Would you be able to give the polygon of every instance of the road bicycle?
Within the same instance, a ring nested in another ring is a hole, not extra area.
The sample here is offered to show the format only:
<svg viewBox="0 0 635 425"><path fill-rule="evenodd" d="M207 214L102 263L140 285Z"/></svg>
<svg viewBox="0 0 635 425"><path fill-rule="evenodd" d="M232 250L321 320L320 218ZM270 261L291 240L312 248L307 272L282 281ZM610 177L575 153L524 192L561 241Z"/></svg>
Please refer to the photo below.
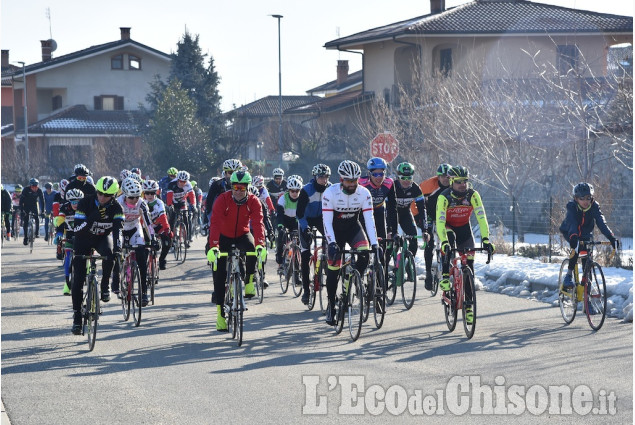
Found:
<svg viewBox="0 0 635 425"><path fill-rule="evenodd" d="M15 217L13 220L11 233L12 233L13 240L18 240L21 227L22 227L22 214L20 209L16 209L18 210L14 210Z"/></svg>
<svg viewBox="0 0 635 425"><path fill-rule="evenodd" d="M47 242L49 246L50 245L53 244L53 240L55 235L55 228L53 224L53 218L51 213L48 213L45 218L48 222Z"/></svg>
<svg viewBox="0 0 635 425"><path fill-rule="evenodd" d="M35 217L36 217L35 213L31 211L31 212L28 213L27 236L28 245L31 253L33 252L33 248L35 236L36 228L35 221Z"/></svg>
<svg viewBox="0 0 635 425"><path fill-rule="evenodd" d="M136 259L136 254L134 248L127 244L123 246L121 255L116 259L119 263L120 281L120 296L124 321L128 321L132 309L132 313L135 327L139 326L141 321L142 301L142 286L139 268Z"/></svg>
<svg viewBox="0 0 635 425"><path fill-rule="evenodd" d="M366 282L364 288L363 322L367 322L369 315L371 302L373 307L375 325L377 329L381 328L384 322L386 306L387 288L384 271L382 263L383 252L380 247L377 251L372 253L369 259L369 263L366 272Z"/></svg>
<svg viewBox="0 0 635 425"><path fill-rule="evenodd" d="M387 283L387 301L388 305L392 305L396 297L397 288L401 287L402 300L405 307L409 310L413 305L415 300L417 279L416 266L414 256L408 248L407 241L415 239L421 239L421 236L411 235L405 235L401 236L396 236L392 241L387 239L385 279Z"/></svg>
<svg viewBox="0 0 635 425"><path fill-rule="evenodd" d="M227 277L225 283L225 296L223 308L229 331L232 335L232 339L237 339L237 345L241 346L243 341L244 311L247 310L245 303L243 292L244 282L241 270L245 270L245 256L257 256L257 270L263 267L260 257L257 252L241 251L234 243L228 252L220 252L218 257L228 257L227 262ZM213 270L216 270L217 264L213 263Z"/></svg>
<svg viewBox="0 0 635 425"><path fill-rule="evenodd" d="M283 262L283 266L279 271L279 276L281 288L283 294L287 292L290 282L296 298L302 293L301 268L301 258L298 232L296 229L289 231L285 229L284 246L282 258Z"/></svg>
<svg viewBox="0 0 635 425"><path fill-rule="evenodd" d="M147 271L147 291L149 292L150 296L149 296L151 304L154 305L155 297L155 288L158 284L159 280L158 253L158 249L151 247L148 248Z"/></svg>
<svg viewBox="0 0 635 425"><path fill-rule="evenodd" d="M601 245L611 245L611 242L601 242L588 241L580 242L579 255L582 265L582 274L581 278L577 262L573 272L575 286L571 289L565 290L563 286L563 281L568 269L569 259L564 259L561 265L558 282L559 290L559 305L562 317L567 325L573 322L578 308L578 303L582 303L582 311L587 316L587 320L591 328L595 331L599 330L603 325L606 315L607 299L605 278L601 266L593 259L594 246ZM613 249L611 256L615 253Z"/></svg>
<svg viewBox="0 0 635 425"><path fill-rule="evenodd" d="M183 209L175 212L177 214L177 218L174 226L173 249L175 260L183 264L186 258L187 254L187 249L189 245L188 238L188 234L184 218L184 214L187 214L187 210Z"/></svg>
<svg viewBox="0 0 635 425"><path fill-rule="evenodd" d="M441 302L443 306L446 323L450 332L455 329L459 309L462 313L465 333L468 339L472 338L475 331L477 315L476 288L474 282L474 275L472 270L468 265L468 256L473 256L475 252L485 251L489 255L486 264L490 263L493 254L489 248L456 248L454 245L449 252L450 264L449 278L451 286L449 291L443 291L441 298ZM468 315L471 308L472 319L470 321ZM467 300L466 292L471 294L471 298Z"/></svg>
<svg viewBox="0 0 635 425"><path fill-rule="evenodd" d="M336 316L335 333L340 334L343 328L345 316L348 318L348 328L352 341L356 341L360 337L363 315L363 305L364 293L361 276L358 270L355 268L357 259L360 254L367 254L369 250L362 250L353 249L349 250L340 250L338 254L341 264L338 275L338 279L341 283L340 295L336 299Z"/></svg>
<svg viewBox="0 0 635 425"><path fill-rule="evenodd" d="M108 257L91 254L78 257L87 262L87 273L85 281L86 290L84 292L83 302L81 311L83 319L82 335L87 335L89 351L93 350L95 345L97 332L99 315L101 314L99 287L96 274L97 272L96 260L107 260Z"/></svg>
<svg viewBox="0 0 635 425"><path fill-rule="evenodd" d="M322 235L317 235L317 228L312 228L311 233L314 244L314 249L309 261L309 271L310 275L309 282L309 301L307 305L309 310L313 310L317 299L319 298L320 310L322 314L326 311L326 301L324 297L325 290L323 290L324 286L325 272L327 264L327 249L326 238ZM321 242L317 243L319 239Z"/></svg>
<svg viewBox="0 0 635 425"><path fill-rule="evenodd" d="M67 247L67 239L64 237L60 242L63 247L64 253L63 262L65 277L66 284L68 288L72 288L73 276L73 267L74 251L72 247L72 243L69 243ZM71 295L69 292L64 295Z"/></svg>

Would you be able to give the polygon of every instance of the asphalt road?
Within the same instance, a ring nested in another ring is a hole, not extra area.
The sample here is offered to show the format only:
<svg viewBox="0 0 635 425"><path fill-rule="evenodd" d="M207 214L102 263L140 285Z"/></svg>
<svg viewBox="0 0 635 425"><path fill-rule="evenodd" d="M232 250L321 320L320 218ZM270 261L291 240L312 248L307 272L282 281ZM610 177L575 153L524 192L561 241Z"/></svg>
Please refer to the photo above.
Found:
<svg viewBox="0 0 635 425"><path fill-rule="evenodd" d="M465 423L485 424L500 423L633 423L633 325L609 318L600 332L592 332L582 315L566 327L557 308L533 301L479 291L478 318L475 338L467 341L460 322L453 333L448 333L439 299L419 290L414 308L408 312L399 301L389 308L383 328L376 331L372 318L363 326L361 338L353 344L346 330L337 337L318 312L311 312L289 293L282 296L272 260L266 270L272 285L266 290L264 304L248 303L243 347L238 347L228 334L215 332L215 307L210 304L211 274L204 259L202 239L196 240L183 266L168 262L168 270L162 272L155 305L144 309L140 328L122 320L120 305L114 300L104 306L94 351L89 353L85 337L71 335L71 298L62 296L63 271L51 248L38 239L32 256L19 241L6 243L1 253L2 400L12 424L125 424L300 423Z"/></svg>

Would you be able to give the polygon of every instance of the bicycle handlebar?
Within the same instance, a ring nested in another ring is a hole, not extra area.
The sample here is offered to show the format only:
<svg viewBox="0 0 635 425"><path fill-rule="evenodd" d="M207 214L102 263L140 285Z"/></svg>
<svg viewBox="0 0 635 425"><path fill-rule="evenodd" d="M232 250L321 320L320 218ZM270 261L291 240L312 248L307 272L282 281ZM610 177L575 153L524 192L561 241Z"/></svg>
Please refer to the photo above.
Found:
<svg viewBox="0 0 635 425"><path fill-rule="evenodd" d="M478 247L473 247L471 248L453 248L452 247L451 252L456 252L460 254L465 254L469 252L481 252L486 251L488 254L488 258L485 264L489 264L492 258L494 253L488 248L483 247L477 248Z"/></svg>

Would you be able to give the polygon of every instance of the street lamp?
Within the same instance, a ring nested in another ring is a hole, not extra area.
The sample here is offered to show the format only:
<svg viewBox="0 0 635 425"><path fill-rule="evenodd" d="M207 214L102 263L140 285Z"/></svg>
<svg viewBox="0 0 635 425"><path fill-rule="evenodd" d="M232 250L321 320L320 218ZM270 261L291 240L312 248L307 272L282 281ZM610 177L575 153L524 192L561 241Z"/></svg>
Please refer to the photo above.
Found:
<svg viewBox="0 0 635 425"><path fill-rule="evenodd" d="M281 88L281 55L280 32L280 21L283 16L278 14L274 15L270 15L278 20L278 45L279 67L279 109L278 113L279 117L279 125L278 140L280 157L279 160L279 167L282 168L283 154L282 149L282 117L281 113L282 109Z"/></svg>
<svg viewBox="0 0 635 425"><path fill-rule="evenodd" d="M23 106L24 112L24 122L25 160L27 173L29 168L29 151L28 128L28 124L27 111L28 113L27 104L27 89L25 69L25 62L21 61L16 62L22 66L23 82L24 102Z"/></svg>

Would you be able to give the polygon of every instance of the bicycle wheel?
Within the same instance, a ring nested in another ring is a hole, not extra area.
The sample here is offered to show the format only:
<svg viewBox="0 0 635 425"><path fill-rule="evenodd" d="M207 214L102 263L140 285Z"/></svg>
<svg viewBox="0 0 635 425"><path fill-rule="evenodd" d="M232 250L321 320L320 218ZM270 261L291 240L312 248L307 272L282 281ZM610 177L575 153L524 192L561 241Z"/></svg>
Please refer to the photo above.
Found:
<svg viewBox="0 0 635 425"><path fill-rule="evenodd" d="M255 285L257 293L258 301L258 303L262 303L264 298L264 269L258 268L257 269L256 273L257 275L257 280Z"/></svg>
<svg viewBox="0 0 635 425"><path fill-rule="evenodd" d="M392 305L394 302L396 297L397 289L396 280L397 282L397 274L398 270L395 266L396 260L395 261L396 256L395 256L390 252L387 257L386 262L385 279L387 286L387 297L386 299L387 305ZM391 266L391 262L393 263Z"/></svg>
<svg viewBox="0 0 635 425"><path fill-rule="evenodd" d="M364 323L368 320L370 309L371 299L372 301L373 285L374 279L372 270L368 269L365 278L366 276L365 282L362 282L364 296L362 302L362 322Z"/></svg>
<svg viewBox="0 0 635 425"><path fill-rule="evenodd" d="M175 259L175 261L179 261L181 257L181 250L179 230L181 228L177 225L174 232L174 236L172 240L172 246L173 252Z"/></svg>
<svg viewBox="0 0 635 425"><path fill-rule="evenodd" d="M345 303L347 299L341 294L336 300L336 319L335 332L337 336L342 332L343 328L345 312L346 307Z"/></svg>
<svg viewBox="0 0 635 425"><path fill-rule="evenodd" d="M88 293L86 298L87 302L86 311L84 322L85 332L87 336L89 351L93 351L96 342L97 324L100 306L99 305L99 296L97 283L97 279L93 276L87 288Z"/></svg>
<svg viewBox="0 0 635 425"><path fill-rule="evenodd" d="M565 258L561 265L558 281L559 295L559 304L561 315L566 325L571 324L575 317L577 310L577 300L575 287L567 291L563 291L563 280L568 268L569 260Z"/></svg>
<svg viewBox="0 0 635 425"><path fill-rule="evenodd" d="M235 279L236 306L236 310L233 315L235 323L234 323L236 331L237 341L237 346L242 346L243 336L243 289L242 280L239 275Z"/></svg>
<svg viewBox="0 0 635 425"><path fill-rule="evenodd" d="M599 330L603 325L606 315L607 298L606 291L606 285L604 275L601 267L598 263L593 262L591 270L587 279L587 290L585 296L586 308L585 308L589 326L595 331Z"/></svg>
<svg viewBox="0 0 635 425"><path fill-rule="evenodd" d="M349 331L352 341L356 341L359 338L363 321L364 297L364 291L361 276L357 270L353 270L351 277L347 298L348 309L347 310Z"/></svg>
<svg viewBox="0 0 635 425"><path fill-rule="evenodd" d="M155 283L157 279L157 272L158 270L155 253L151 253L148 259L147 284L147 289L150 293L150 301L153 306L154 304L154 299Z"/></svg>
<svg viewBox="0 0 635 425"><path fill-rule="evenodd" d="M308 268L309 266L309 300L307 306L309 311L312 311L315 305L316 297L315 284L315 280L317 277L315 254L310 257Z"/></svg>
<svg viewBox="0 0 635 425"><path fill-rule="evenodd" d="M373 292L374 318L377 330L381 328L384 322L386 307L386 283L384 279L384 272L381 264L375 264L374 267L375 270L374 275L375 278L373 284L374 287Z"/></svg>
<svg viewBox="0 0 635 425"><path fill-rule="evenodd" d="M301 264L300 257L300 251L298 246L293 248L292 262L293 270L291 277L291 283L293 288L294 296L296 298L300 296L303 290L300 265Z"/></svg>
<svg viewBox="0 0 635 425"><path fill-rule="evenodd" d="M233 318L234 314L233 307L233 295L232 297L234 291L233 286L233 279L230 268L228 268L226 289L225 294L224 309L226 322L228 327L228 330L231 335L233 340L236 336L236 329Z"/></svg>
<svg viewBox="0 0 635 425"><path fill-rule="evenodd" d="M319 298L320 304L320 310L322 314L325 314L328 301L327 302L326 295L326 291L324 288L325 271L326 258L322 258L318 271L317 280L313 282L316 286L316 298L320 297Z"/></svg>
<svg viewBox="0 0 635 425"><path fill-rule="evenodd" d="M34 252L33 251L33 249L35 230L35 226L32 219L29 220L28 229L28 240L30 249L30 253Z"/></svg>
<svg viewBox="0 0 635 425"><path fill-rule="evenodd" d="M186 258L187 254L187 245L185 245L189 242L187 241L188 235L185 224L181 222L180 226L179 239L179 244L181 248L181 252L180 263L183 264Z"/></svg>
<svg viewBox="0 0 635 425"><path fill-rule="evenodd" d="M433 269L432 282L431 297L433 297L437 295L440 279L441 281L442 271L442 267L440 258L437 258L437 263Z"/></svg>
<svg viewBox="0 0 635 425"><path fill-rule="evenodd" d="M131 298L131 287L128 276L127 270L128 266L125 262L120 262L120 291L122 310L123 318L124 322L128 320L130 316Z"/></svg>
<svg viewBox="0 0 635 425"><path fill-rule="evenodd" d="M413 305L415 300L417 279L414 257L410 251L406 249L402 249L402 258L400 268L402 277L401 282L401 291L403 303L408 311Z"/></svg>
<svg viewBox="0 0 635 425"><path fill-rule="evenodd" d="M65 277L66 285L67 283L68 288L72 288L73 276L73 260L72 251L68 251L65 255L65 257L68 257L69 257L68 260L65 258L65 260L63 261L69 261L68 269L68 273Z"/></svg>
<svg viewBox="0 0 635 425"><path fill-rule="evenodd" d="M142 299L142 289L140 275L138 266L136 262L132 262L130 266L131 268L131 283L130 287L132 292L130 295L130 300L131 306L135 327L139 326L141 321Z"/></svg>
<svg viewBox="0 0 635 425"><path fill-rule="evenodd" d="M443 295L442 301L444 308L444 312L446 323L450 332L454 331L456 325L457 319L456 298L456 294L454 290L454 281L452 276L450 277L451 285L451 290L447 292L447 298Z"/></svg>
<svg viewBox="0 0 635 425"><path fill-rule="evenodd" d="M475 331L477 314L476 291L474 283L474 278L471 269L467 268L463 273L463 296L462 311L465 334L469 340L473 337ZM471 290L472 298L471 302L466 301L465 296L466 288ZM468 323L467 316L467 310L470 306L472 309L472 323Z"/></svg>

